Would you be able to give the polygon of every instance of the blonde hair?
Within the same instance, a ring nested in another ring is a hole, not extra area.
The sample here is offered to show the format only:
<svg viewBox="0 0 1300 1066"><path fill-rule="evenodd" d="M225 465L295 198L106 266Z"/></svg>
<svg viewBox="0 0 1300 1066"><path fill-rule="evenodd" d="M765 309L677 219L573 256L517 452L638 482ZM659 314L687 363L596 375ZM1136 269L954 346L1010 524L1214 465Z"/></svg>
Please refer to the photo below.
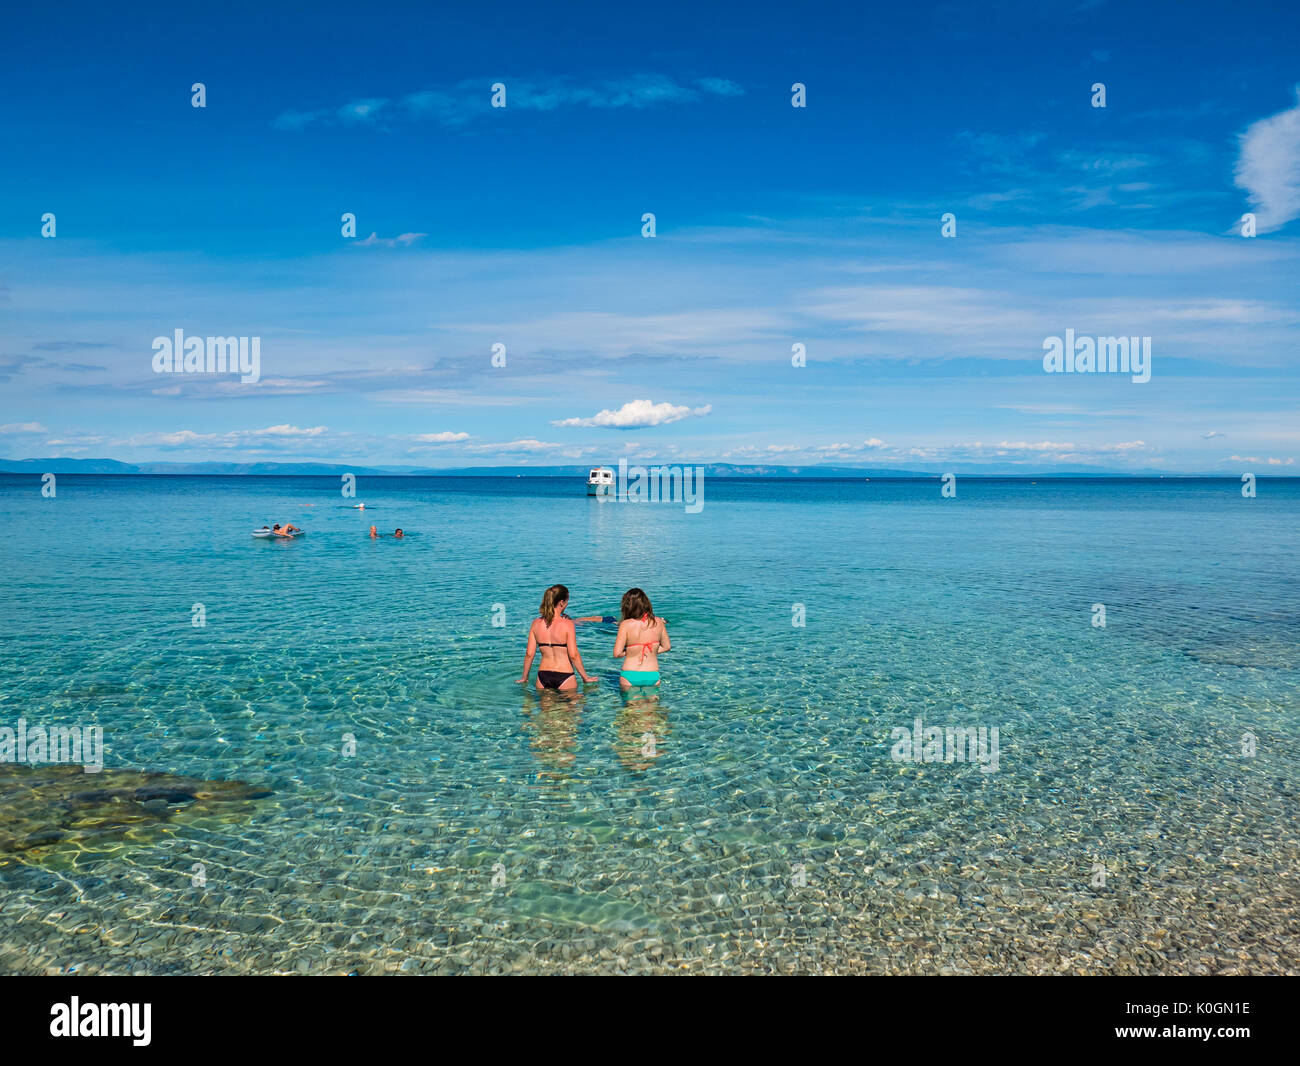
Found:
<svg viewBox="0 0 1300 1066"><path fill-rule="evenodd" d="M560 583L547 588L543 596L540 607L540 614L549 626L553 622L556 612L557 605L568 601L570 595L568 588Z"/></svg>

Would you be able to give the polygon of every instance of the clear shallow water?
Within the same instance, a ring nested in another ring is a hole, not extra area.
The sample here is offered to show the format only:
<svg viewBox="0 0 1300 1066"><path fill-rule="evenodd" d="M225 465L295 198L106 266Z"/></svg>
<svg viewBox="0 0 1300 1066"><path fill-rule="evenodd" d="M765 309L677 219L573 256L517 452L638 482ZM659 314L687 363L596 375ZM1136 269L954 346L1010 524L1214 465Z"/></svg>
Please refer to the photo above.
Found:
<svg viewBox="0 0 1300 1066"><path fill-rule="evenodd" d="M101 724L110 766L264 785L274 793L233 815L180 806L162 823L0 856L0 968L7 972L490 971L1298 972L1300 965L1300 711L1298 705L1300 481L1263 481L1253 501L1233 481L960 481L957 500L941 500L938 482L707 481L703 512L668 504L599 504L568 480L360 478L355 512L331 478L59 477L57 499L41 499L38 479L0 474L0 534L7 576L0 593L5 669L0 724ZM626 586L646 587L674 636L658 701L626 701L618 692L612 625L580 628L580 650L601 681L572 702L516 687L525 630L545 586L557 580L573 589L572 614L613 614ZM1000 767L893 761L891 729L925 725L999 727ZM309 531L292 544L251 539L253 527L289 519ZM409 538L368 540L370 523ZM1107 628L1093 627L1092 604L1105 603ZM1255 757L1242 757L1243 734L1258 737ZM806 627L792 627L792 604L805 605ZM193 604L205 605L207 626L191 625Z"/></svg>

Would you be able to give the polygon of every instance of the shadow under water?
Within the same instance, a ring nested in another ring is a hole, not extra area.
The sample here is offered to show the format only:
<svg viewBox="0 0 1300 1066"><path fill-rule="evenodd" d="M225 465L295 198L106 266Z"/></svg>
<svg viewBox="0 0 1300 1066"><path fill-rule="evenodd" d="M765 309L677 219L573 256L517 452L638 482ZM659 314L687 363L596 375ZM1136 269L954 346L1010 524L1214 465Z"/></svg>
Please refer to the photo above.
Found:
<svg viewBox="0 0 1300 1066"><path fill-rule="evenodd" d="M60 865L80 853L93 852L99 845L127 838L177 820L189 821L207 815L227 822L253 813L253 801L271 796L270 789L239 781L210 781L158 772L111 769L88 774L82 767L56 764L36 766L0 764L0 868L16 863Z"/></svg>

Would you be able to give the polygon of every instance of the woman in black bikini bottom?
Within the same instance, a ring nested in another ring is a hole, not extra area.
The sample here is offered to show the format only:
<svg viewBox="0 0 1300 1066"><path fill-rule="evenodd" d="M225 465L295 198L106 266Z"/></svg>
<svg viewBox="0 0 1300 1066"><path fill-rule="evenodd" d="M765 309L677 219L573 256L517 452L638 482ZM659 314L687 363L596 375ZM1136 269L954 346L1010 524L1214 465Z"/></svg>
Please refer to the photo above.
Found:
<svg viewBox="0 0 1300 1066"><path fill-rule="evenodd" d="M537 649L542 648L541 664L550 667L572 665L586 683L598 680L586 674L576 643L575 624L563 614L569 598L569 591L564 585L553 585L544 592L539 616L530 626L523 674L517 683L526 684ZM573 670L538 669L537 688L558 691L571 691L577 688Z"/></svg>

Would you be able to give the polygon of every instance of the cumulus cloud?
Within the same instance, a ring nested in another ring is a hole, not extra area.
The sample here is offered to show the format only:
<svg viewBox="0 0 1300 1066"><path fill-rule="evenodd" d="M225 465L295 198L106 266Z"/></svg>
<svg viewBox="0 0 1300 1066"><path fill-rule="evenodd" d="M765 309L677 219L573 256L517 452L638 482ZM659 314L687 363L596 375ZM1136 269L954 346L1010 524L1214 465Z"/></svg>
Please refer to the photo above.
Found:
<svg viewBox="0 0 1300 1066"><path fill-rule="evenodd" d="M674 405L668 402L654 403L648 399L630 401L617 410L603 410L590 417L576 417L554 421L553 425L564 427L598 427L624 430L645 428L677 422L687 418L704 416L711 412L711 405L695 408Z"/></svg>
<svg viewBox="0 0 1300 1066"><path fill-rule="evenodd" d="M1235 185L1245 190L1256 215L1257 233L1269 232L1280 228L1300 215L1300 89L1298 89L1296 106L1255 122L1239 136L1240 150L1235 172Z"/></svg>

